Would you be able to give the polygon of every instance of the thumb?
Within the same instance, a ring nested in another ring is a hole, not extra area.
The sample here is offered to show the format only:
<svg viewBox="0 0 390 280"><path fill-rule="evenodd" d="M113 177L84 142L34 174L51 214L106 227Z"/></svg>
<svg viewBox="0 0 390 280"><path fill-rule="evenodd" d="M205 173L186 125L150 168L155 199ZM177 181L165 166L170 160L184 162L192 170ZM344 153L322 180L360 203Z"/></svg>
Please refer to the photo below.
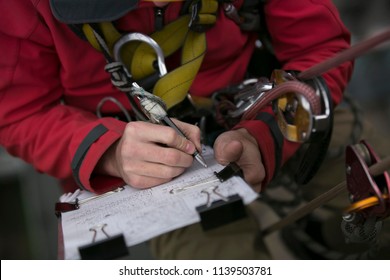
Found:
<svg viewBox="0 0 390 280"><path fill-rule="evenodd" d="M220 138L222 139L217 139L217 140L214 146L215 158L217 162L223 165L227 165L231 162L235 162L239 160L242 154L243 148L242 144L241 142L236 140L226 139Z"/></svg>

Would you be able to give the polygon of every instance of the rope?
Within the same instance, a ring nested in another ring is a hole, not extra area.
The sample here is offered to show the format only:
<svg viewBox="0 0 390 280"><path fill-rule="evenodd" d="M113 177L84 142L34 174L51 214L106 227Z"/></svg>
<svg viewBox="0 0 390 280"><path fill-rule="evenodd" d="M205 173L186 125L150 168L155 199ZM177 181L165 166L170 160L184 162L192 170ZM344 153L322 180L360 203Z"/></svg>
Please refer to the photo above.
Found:
<svg viewBox="0 0 390 280"><path fill-rule="evenodd" d="M345 180L340 183L328 191L309 202L305 205L297 209L281 220L266 228L262 232L263 236L267 235L284 227L291 224L310 213L327 202L334 198L341 193L347 191L346 184ZM370 175L374 177L381 174L390 169L390 155L381 161L376 163L369 167L369 171Z"/></svg>
<svg viewBox="0 0 390 280"><path fill-rule="evenodd" d="M313 78L322 74L344 63L344 62L351 61L360 56L366 53L370 50L388 40L390 40L390 28L377 35L359 43L337 54L333 57L311 67L305 70L298 74L298 78L304 80Z"/></svg>

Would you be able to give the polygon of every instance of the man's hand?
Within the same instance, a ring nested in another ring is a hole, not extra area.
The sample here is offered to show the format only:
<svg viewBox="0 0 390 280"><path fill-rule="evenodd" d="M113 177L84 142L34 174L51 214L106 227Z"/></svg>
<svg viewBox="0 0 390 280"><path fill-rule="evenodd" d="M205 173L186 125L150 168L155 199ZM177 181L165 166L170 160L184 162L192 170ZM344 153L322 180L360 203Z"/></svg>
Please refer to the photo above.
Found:
<svg viewBox="0 0 390 280"><path fill-rule="evenodd" d="M214 150L216 161L223 165L226 165L230 162L235 162L240 166L243 171L245 180L253 187L255 191L260 192L261 190L261 184L265 177L265 170L262 161L261 155L255 138L248 133L246 129L241 128L241 129L229 131L221 134L216 140L214 144Z"/></svg>
<svg viewBox="0 0 390 280"><path fill-rule="evenodd" d="M190 141L179 135L170 127L140 121L136 121L128 123L121 139L108 149L99 162L96 171L102 173L122 178L128 184L136 188L149 188L170 181L175 177L183 173L185 169L191 166L193 161L193 154L196 148L200 151L200 132L199 127L174 120L175 123L191 141Z"/></svg>

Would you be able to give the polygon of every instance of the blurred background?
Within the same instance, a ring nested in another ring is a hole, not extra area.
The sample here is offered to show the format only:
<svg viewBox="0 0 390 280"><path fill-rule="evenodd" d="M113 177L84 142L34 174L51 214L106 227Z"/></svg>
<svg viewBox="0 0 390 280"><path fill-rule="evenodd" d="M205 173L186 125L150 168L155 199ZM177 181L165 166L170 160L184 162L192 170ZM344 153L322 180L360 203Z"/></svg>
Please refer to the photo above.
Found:
<svg viewBox="0 0 390 280"><path fill-rule="evenodd" d="M370 120L388 135L390 132L390 126L389 122L390 116L390 97L389 92L390 86L387 80L390 75L390 41L367 54L359 58L355 62L355 66L353 75L347 91L359 104L365 115ZM390 1L386 0L374 0L370 1L356 0L352 1L342 0L334 0L334 2L339 9L342 19L351 32L353 44L372 36L385 29L390 28Z"/></svg>
<svg viewBox="0 0 390 280"><path fill-rule="evenodd" d="M54 212L54 205L61 193L61 189L55 179L45 175L37 173L33 168L22 161L12 157L0 148L0 213L2 222L0 228L0 259L57 259L57 230L58 222ZM348 88L347 92L357 103L366 118L386 137L390 137L390 79L390 42L357 59L353 76ZM369 1L357 0L352 1L344 0L335 0L334 2L339 9L342 19L353 35L353 44L373 35L390 26L390 0L373 0Z"/></svg>

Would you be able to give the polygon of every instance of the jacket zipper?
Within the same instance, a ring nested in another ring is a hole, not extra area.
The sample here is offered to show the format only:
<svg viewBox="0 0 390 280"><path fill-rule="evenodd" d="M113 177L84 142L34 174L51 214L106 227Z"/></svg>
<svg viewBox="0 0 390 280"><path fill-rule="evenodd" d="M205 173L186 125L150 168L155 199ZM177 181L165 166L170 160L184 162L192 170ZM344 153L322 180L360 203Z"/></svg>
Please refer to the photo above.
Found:
<svg viewBox="0 0 390 280"><path fill-rule="evenodd" d="M155 23L154 25L155 31L160 31L164 26L164 14L165 8L163 7L155 7L154 10Z"/></svg>

